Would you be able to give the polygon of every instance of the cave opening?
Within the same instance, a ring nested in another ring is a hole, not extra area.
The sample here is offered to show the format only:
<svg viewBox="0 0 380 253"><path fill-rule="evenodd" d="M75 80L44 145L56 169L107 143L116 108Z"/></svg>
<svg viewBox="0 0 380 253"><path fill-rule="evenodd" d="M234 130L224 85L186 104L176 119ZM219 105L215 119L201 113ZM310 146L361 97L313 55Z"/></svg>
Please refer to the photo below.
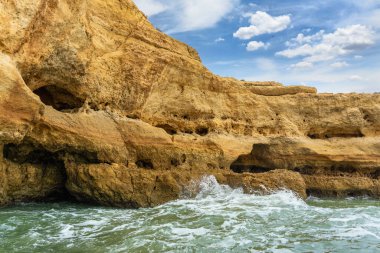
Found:
<svg viewBox="0 0 380 253"><path fill-rule="evenodd" d="M77 109L81 108L85 101L77 96L73 94L69 91L63 88L53 85L48 85L32 91L39 96L41 101L46 105L51 106L58 111L67 112Z"/></svg>
<svg viewBox="0 0 380 253"><path fill-rule="evenodd" d="M230 168L233 172L238 173L261 173L268 172L275 169L264 167L248 164L240 163L236 161L231 164Z"/></svg>
<svg viewBox="0 0 380 253"><path fill-rule="evenodd" d="M63 201L76 202L76 200L66 188L66 183L68 179L66 172L65 159L69 159L79 164L92 164L107 163L99 160L96 152L83 151L66 149L54 152L47 149L40 145L28 140L25 140L19 144L9 143L4 145L2 150L3 158L7 163L9 167L9 173L19 173L23 178L19 185L13 186L14 190L22 192L25 191L38 192L37 197L29 197L29 195L23 196L21 200L26 201L51 202L59 202ZM17 177L17 175L9 174L10 177Z"/></svg>
<svg viewBox="0 0 380 253"><path fill-rule="evenodd" d="M155 126L158 128L160 128L166 131L169 135L173 135L177 134L177 130L175 128L168 124L160 124Z"/></svg>
<svg viewBox="0 0 380 253"><path fill-rule="evenodd" d="M201 136L205 136L209 133L209 129L206 127L198 127L195 132L199 135Z"/></svg>
<svg viewBox="0 0 380 253"><path fill-rule="evenodd" d="M11 162L17 166L21 174L26 173L25 176L30 178L21 186L24 188L31 188L36 187L33 183L39 182L39 189L42 195L38 198L32 200L45 202L58 201L73 201L74 199L66 189L65 185L67 178L64 161L60 157L59 153L51 152L41 147L37 147L30 143L26 142L27 143L15 144L12 143L4 145L3 150L3 158ZM30 181L31 185L28 185Z"/></svg>
<svg viewBox="0 0 380 253"><path fill-rule="evenodd" d="M365 135L359 130L350 132L339 131L335 131L318 133L312 132L308 133L307 136L312 139L321 139L340 138L358 138L365 137Z"/></svg>
<svg viewBox="0 0 380 253"><path fill-rule="evenodd" d="M33 164L39 164L43 165L52 164L63 169L64 165L62 160L58 159L57 154L53 153L42 148L38 148L30 144L25 144L23 143L18 145L11 143L4 145L3 151L3 157L13 162L20 164L26 163Z"/></svg>
<svg viewBox="0 0 380 253"><path fill-rule="evenodd" d="M136 163L137 167L147 169L153 169L154 167L152 161L149 159L141 159L137 161L136 161L135 165Z"/></svg>
<svg viewBox="0 0 380 253"><path fill-rule="evenodd" d="M231 170L236 173L261 173L268 172L275 169L271 168L257 165L251 158L250 160L250 155L240 155L230 166L230 170Z"/></svg>

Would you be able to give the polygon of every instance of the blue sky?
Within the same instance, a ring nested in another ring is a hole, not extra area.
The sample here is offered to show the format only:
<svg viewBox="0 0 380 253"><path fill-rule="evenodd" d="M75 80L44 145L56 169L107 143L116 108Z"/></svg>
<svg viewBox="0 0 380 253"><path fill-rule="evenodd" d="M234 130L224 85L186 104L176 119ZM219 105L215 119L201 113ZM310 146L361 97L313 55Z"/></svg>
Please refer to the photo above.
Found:
<svg viewBox="0 0 380 253"><path fill-rule="evenodd" d="M274 80L289 85L308 85L317 87L320 92L380 92L380 0L302 0L174 0L135 0L135 2L157 28L190 45L198 51L204 64L213 72L222 76L229 76L247 80Z"/></svg>

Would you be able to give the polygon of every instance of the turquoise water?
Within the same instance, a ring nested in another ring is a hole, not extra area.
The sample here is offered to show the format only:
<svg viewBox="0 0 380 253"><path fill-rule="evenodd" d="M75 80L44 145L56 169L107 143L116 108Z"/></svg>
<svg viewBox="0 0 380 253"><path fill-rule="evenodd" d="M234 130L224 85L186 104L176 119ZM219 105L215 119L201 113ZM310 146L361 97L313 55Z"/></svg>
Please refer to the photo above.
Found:
<svg viewBox="0 0 380 253"><path fill-rule="evenodd" d="M0 209L0 252L177 252L346 252L380 252L380 201L365 199L328 200L311 199L305 202L288 191L280 191L267 196L249 195L243 193L241 189L233 190L227 186L219 185L213 177L206 177L200 184L201 191L196 198L179 200L151 209L130 210L94 207L69 203L45 204L26 204Z"/></svg>

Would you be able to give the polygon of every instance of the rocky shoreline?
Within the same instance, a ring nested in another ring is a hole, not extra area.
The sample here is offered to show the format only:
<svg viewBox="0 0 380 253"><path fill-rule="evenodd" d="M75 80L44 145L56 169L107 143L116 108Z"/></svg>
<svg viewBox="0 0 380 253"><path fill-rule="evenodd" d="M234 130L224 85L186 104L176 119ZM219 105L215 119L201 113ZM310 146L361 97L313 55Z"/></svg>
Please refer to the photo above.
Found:
<svg viewBox="0 0 380 253"><path fill-rule="evenodd" d="M318 94L315 88L300 86L284 86L275 82L248 82L216 76L205 68L194 49L156 30L131 0L115 1L79 1L57 0L18 1L10 0L0 5L0 206L25 201L74 198L81 201L105 205L133 208L154 206L179 198L188 184L204 175L214 175L219 182L234 187L243 187L246 192L257 191L265 192L285 188L291 189L304 198L309 194L321 196L338 197L366 195L378 198L380 194L380 94Z"/></svg>

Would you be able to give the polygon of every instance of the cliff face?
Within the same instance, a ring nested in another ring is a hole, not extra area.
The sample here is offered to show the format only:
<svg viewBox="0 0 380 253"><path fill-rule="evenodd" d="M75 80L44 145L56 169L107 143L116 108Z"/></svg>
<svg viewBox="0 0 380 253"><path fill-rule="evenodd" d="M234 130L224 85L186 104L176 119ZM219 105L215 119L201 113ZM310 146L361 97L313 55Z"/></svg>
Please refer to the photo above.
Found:
<svg viewBox="0 0 380 253"><path fill-rule="evenodd" d="M177 198L189 190L188 186L206 174L215 175L220 182L236 187L242 187L248 192L261 189L273 190L285 187L294 190L304 197L308 194L339 196L366 194L376 197L380 196L380 94L317 94L315 88L296 86L286 86L273 82L244 82L214 75L203 66L196 51L156 30L130 0L109 1L53 0L23 1L9 0L0 4L0 205L21 201L74 197L78 200L125 207L154 206Z"/></svg>

